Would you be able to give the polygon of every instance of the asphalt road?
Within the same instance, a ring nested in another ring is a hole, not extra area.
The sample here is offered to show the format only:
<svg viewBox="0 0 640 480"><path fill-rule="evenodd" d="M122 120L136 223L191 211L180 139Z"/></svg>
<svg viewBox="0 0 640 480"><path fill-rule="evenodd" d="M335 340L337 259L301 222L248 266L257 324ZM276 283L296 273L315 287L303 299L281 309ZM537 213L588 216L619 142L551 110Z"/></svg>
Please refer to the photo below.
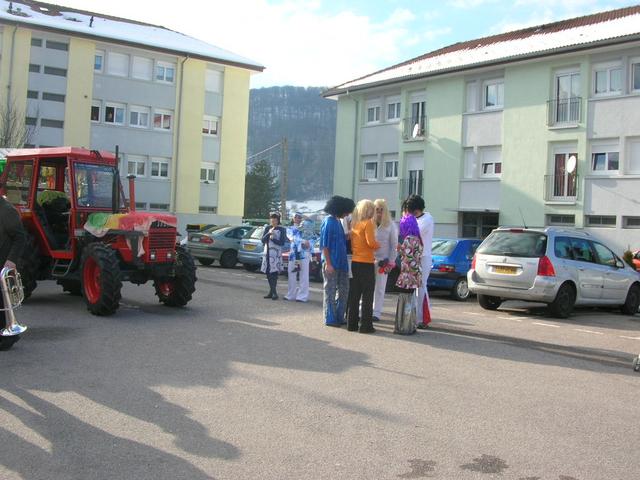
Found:
<svg viewBox="0 0 640 480"><path fill-rule="evenodd" d="M632 318L608 311L583 310L563 322L545 317L543 308L522 309L522 304L507 304L497 312L482 311L475 302L457 303L433 294L433 329L408 337L391 334L395 297L388 294L386 309L375 336L322 326L320 284L312 284L312 300L307 304L262 299L267 284L261 275L212 267L198 269L198 291L187 309L172 309L158 305L151 286L125 286L122 307L112 318L89 316L80 298L66 295L53 282L43 282L17 316L31 328L10 352L0 352L0 479L86 480L97 479L452 479L583 480L638 479L640 470L640 374L632 372L631 361L640 351L640 315Z"/></svg>

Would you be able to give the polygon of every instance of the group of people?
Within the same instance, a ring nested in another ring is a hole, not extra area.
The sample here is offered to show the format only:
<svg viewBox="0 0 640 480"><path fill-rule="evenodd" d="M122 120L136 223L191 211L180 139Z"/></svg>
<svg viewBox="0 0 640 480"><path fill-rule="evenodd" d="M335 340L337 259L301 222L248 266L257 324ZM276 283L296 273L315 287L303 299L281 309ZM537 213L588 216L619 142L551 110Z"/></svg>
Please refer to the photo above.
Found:
<svg viewBox="0 0 640 480"><path fill-rule="evenodd" d="M427 283L431 267L431 248L434 226L433 218L425 209L425 202L419 195L412 195L403 202L399 231L392 219L386 200L361 200L356 204L349 198L334 196L327 203L324 209L326 216L320 229L320 244L324 284L323 314L326 326L338 327L347 324L347 330L368 333L375 332L374 322L379 321L383 310L388 275L395 266L400 267L396 287L401 292L396 310L396 333L412 333L417 329L427 329L431 319ZM265 246L261 271L266 274L270 290L263 298L275 300L279 298L276 287L279 273L283 271L283 251L288 239L290 246L288 268L288 290L284 300L307 302L309 294L309 265L312 252L313 229L304 228L305 219L299 212L294 215L292 224L289 228L282 227L279 213L272 213L262 236L262 242Z"/></svg>
<svg viewBox="0 0 640 480"><path fill-rule="evenodd" d="M417 328L427 328L431 320L428 294L426 286L431 266L431 248L434 226L433 218L425 209L424 199L417 195L412 195L403 202L399 234L391 218L385 199L370 200L364 199L355 204L352 199L339 196L332 197L327 203L324 210L327 215L321 227L320 240L323 261L324 295L323 307L325 324L334 328L347 324L347 330L368 333L375 332L374 322L379 320L383 309L385 289L389 272L399 263L400 271L396 285L405 296L400 298L396 313L396 333L412 333ZM408 315L413 319L412 329L400 326ZM404 304L400 310L400 300Z"/></svg>

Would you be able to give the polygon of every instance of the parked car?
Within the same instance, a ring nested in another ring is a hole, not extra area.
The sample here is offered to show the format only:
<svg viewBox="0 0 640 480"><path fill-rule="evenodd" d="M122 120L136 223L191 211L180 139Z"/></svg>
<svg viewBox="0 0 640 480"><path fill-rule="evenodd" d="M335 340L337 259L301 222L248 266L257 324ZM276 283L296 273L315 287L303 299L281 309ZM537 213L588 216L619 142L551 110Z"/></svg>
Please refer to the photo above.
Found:
<svg viewBox="0 0 640 480"><path fill-rule="evenodd" d="M317 239L314 243L312 256L310 261L309 270L309 279L318 282L323 282L322 265L320 246L320 239ZM283 255L283 261L285 273L288 273L289 249L287 248Z"/></svg>
<svg viewBox="0 0 640 480"><path fill-rule="evenodd" d="M238 261L243 264L246 270L251 271L256 271L261 267L264 246L262 243L261 239L264 232L264 227L255 227L246 234L240 242L240 246L238 254Z"/></svg>
<svg viewBox="0 0 640 480"><path fill-rule="evenodd" d="M240 247L240 242L244 235L255 227L247 225L241 226L215 226L196 232L189 232L188 236L187 247L188 251L203 265L211 265L215 260L219 261L221 266L225 268L232 268L237 264L238 258L238 250Z"/></svg>
<svg viewBox="0 0 640 480"><path fill-rule="evenodd" d="M248 232L247 232L240 242L240 246L238 254L238 261L243 264L244 268L248 271L256 271L261 267L264 250L264 246L261 240L264 233L264 226L254 227ZM288 250L289 246L288 239L283 249Z"/></svg>
<svg viewBox="0 0 640 480"><path fill-rule="evenodd" d="M429 277L427 281L428 289L433 290L448 290L453 299L459 301L464 301L468 299L470 295L467 279L467 273L471 266L472 259L477 247L481 244L481 240L477 239L445 239L439 238L432 241L432 268Z"/></svg>
<svg viewBox="0 0 640 480"><path fill-rule="evenodd" d="M496 310L504 300L520 300L547 303L550 315L564 319L571 314L575 305L618 306L624 314L635 315L640 304L640 275L602 242L585 232L549 227L544 229L502 228L493 231L478 247L468 274L469 289L478 295L478 302L483 309Z"/></svg>

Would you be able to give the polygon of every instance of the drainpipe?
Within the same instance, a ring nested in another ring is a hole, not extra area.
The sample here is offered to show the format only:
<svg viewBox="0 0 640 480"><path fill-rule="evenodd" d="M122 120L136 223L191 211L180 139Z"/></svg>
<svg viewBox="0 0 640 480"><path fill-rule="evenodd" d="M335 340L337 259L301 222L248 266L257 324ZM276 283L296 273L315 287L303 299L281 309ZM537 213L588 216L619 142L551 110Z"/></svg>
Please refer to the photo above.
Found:
<svg viewBox="0 0 640 480"><path fill-rule="evenodd" d="M183 83L184 65L189 58L188 54L181 62L180 67L180 87L178 99L178 108L176 114L176 137L174 158L172 176L172 188L171 193L170 206L172 213L176 214L177 187L178 183L178 159L180 143L180 135L181 125L183 89L184 89Z"/></svg>
<svg viewBox="0 0 640 480"><path fill-rule="evenodd" d="M14 28L12 35L11 49L9 65L9 75L7 89L7 103L6 108L9 113L11 106L11 96L12 80L14 59L15 43L15 38L17 31L17 24Z"/></svg>
<svg viewBox="0 0 640 480"><path fill-rule="evenodd" d="M352 197L356 197L357 182L356 174L357 176L358 155L357 148L358 124L358 119L359 101L350 96L348 88L346 92L346 97L350 99L354 102L355 106L354 134L353 147L353 157L354 157L352 173Z"/></svg>

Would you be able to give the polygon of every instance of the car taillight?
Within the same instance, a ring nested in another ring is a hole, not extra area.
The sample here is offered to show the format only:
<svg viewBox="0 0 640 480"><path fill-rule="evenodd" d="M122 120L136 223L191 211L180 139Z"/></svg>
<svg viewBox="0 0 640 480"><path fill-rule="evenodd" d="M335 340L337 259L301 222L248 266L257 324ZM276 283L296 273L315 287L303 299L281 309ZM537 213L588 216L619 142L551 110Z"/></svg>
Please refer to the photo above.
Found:
<svg viewBox="0 0 640 480"><path fill-rule="evenodd" d="M215 243L213 242L215 241L211 238L207 236L203 236L201 237L200 238L200 243L211 244Z"/></svg>
<svg viewBox="0 0 640 480"><path fill-rule="evenodd" d="M471 268L471 269L475 270L476 266L476 255L474 255L472 259Z"/></svg>
<svg viewBox="0 0 640 480"><path fill-rule="evenodd" d="M547 256L542 256L539 260L537 275L539 276L554 277L555 275L555 270L551 261Z"/></svg>
<svg viewBox="0 0 640 480"><path fill-rule="evenodd" d="M454 265L446 264L441 264L437 266L437 271L447 273L453 272L455 271L455 267Z"/></svg>

